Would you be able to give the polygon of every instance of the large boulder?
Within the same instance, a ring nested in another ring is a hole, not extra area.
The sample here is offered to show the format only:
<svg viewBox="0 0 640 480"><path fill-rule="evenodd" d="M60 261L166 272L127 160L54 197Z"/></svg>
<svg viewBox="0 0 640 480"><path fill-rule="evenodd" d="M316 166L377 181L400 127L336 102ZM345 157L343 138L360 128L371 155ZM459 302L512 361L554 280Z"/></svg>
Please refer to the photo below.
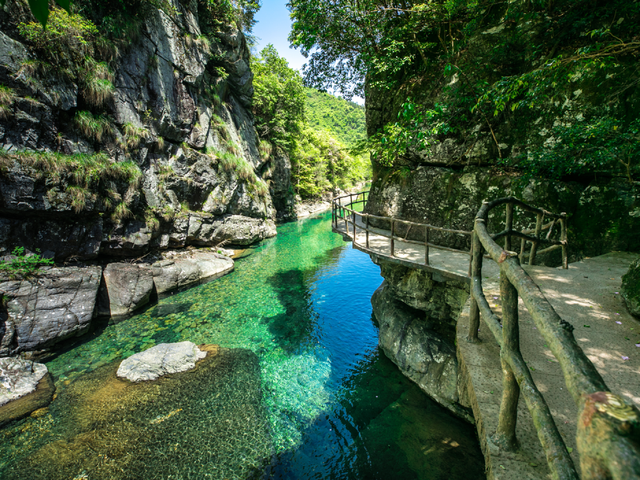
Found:
<svg viewBox="0 0 640 480"><path fill-rule="evenodd" d="M123 263L111 263L106 266L103 273L103 284L98 305L98 315L113 317L127 315L149 303L154 289L153 275L150 267L146 265Z"/></svg>
<svg viewBox="0 0 640 480"><path fill-rule="evenodd" d="M8 422L21 418L38 409L47 406L52 398L55 388L50 375L46 366L42 364L14 357L0 358L0 426Z"/></svg>
<svg viewBox="0 0 640 480"><path fill-rule="evenodd" d="M85 333L90 327L103 269L98 265L88 267L64 267L43 269L42 273L35 278L18 280L0 280L0 294L8 298L6 306L6 318L0 332L5 332L0 340L0 345L6 345L4 354L11 353L42 351L65 339Z"/></svg>
<svg viewBox="0 0 640 480"><path fill-rule="evenodd" d="M206 351L201 351L194 343L187 341L175 343L165 343L157 345L145 351L136 354L122 361L117 371L117 376L135 382L155 380L165 375L187 371L195 368L196 362L207 355Z"/></svg>
<svg viewBox="0 0 640 480"><path fill-rule="evenodd" d="M386 280L376 291L371 300L374 314L379 326L379 344L385 355L395 363L403 374L416 383L422 390L439 403L457 415L472 421L471 415L458 404L459 397L457 388L458 374L458 367L454 345L444 339L442 335L431 328L424 312L412 308L395 298Z"/></svg>
<svg viewBox="0 0 640 480"><path fill-rule="evenodd" d="M640 318L640 258L632 263L627 273L623 276L622 281L621 292L630 313L635 316Z"/></svg>
<svg viewBox="0 0 640 480"><path fill-rule="evenodd" d="M190 250L182 252L173 252L165 255L165 259L159 261L152 264L151 269L157 294L163 294L176 289L196 284L206 280L217 278L233 270L234 266L233 260L227 257L208 250Z"/></svg>

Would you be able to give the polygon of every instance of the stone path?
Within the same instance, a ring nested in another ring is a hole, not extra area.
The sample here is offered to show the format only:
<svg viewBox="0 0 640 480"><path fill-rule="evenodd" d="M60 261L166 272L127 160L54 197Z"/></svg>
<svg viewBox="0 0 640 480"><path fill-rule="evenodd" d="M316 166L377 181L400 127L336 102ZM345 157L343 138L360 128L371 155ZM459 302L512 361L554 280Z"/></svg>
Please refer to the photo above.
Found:
<svg viewBox="0 0 640 480"><path fill-rule="evenodd" d="M610 390L640 407L640 347L640 322L628 313L620 294L621 278L638 254L616 252L570 264L568 270L536 266L524 267L561 317L575 327L574 335L578 343L602 375ZM480 442L485 456L488 478L525 480L548 478L547 463L530 416L523 400L519 403L517 434L521 449L516 453L501 452L489 439L496 429L502 390L502 376L499 357L499 348L489 329L481 323L479 344L471 344L466 341L469 318L469 301L457 323L457 344L462 383L466 388L466 401L474 410ZM521 300L519 314L521 350L539 389L543 394L578 469L579 463L575 441L577 409L566 388L560 367L535 326ZM435 269L447 269L456 275L467 276L469 255L431 248L430 260ZM497 265L492 261L485 260L483 267L483 284L487 298L493 310L500 316L500 303ZM396 255L417 268L424 268L424 247L396 241ZM370 235L370 250L380 257L389 257L389 239L378 235ZM365 243L364 232L359 232L356 239L358 248ZM344 222L341 229L344 235Z"/></svg>

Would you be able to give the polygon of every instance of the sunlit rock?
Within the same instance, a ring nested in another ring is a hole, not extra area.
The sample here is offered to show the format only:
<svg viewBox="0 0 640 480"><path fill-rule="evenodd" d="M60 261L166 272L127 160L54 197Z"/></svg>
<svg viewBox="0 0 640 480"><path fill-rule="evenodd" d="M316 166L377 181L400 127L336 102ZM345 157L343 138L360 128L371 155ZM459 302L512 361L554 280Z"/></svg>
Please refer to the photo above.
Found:
<svg viewBox="0 0 640 480"><path fill-rule="evenodd" d="M172 344L162 343L145 351L134 355L122 361L117 372L118 377L125 378L133 382L155 380L164 375L187 371L194 368L197 361L205 357L207 353L201 350L192 342L186 341Z"/></svg>

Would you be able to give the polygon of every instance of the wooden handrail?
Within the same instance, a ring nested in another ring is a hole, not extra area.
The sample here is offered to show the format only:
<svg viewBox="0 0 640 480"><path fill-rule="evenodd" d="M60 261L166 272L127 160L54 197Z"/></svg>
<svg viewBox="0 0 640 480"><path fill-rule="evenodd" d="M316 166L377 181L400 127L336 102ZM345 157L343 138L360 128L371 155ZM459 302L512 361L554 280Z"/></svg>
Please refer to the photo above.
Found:
<svg viewBox="0 0 640 480"><path fill-rule="evenodd" d="M640 412L609 391L600 374L576 342L572 333L573 327L561 318L520 264L527 255L529 264L533 264L537 255L562 248L562 267L568 269L567 214L556 214L527 204L513 197L507 197L484 203L476 216L473 231L452 229L390 217L357 212L353 207L360 204L366 205L368 191L336 197L332 203L332 223L337 231L338 220L344 220L347 236L351 225L354 246L379 255L370 249L370 233L390 239L390 260L395 257L395 240L425 246L424 268L429 268L429 248L433 247L470 255L469 275L471 304L468 341L477 342L481 316L500 347L503 376L503 394L497 431L493 438L504 450L514 449L518 398L522 396L533 419L553 479L579 479L578 474L543 396L538 389L519 349L517 304L519 295L543 337L560 364L567 387L579 409L577 441L583 480L606 478L617 480L640 479L640 455L637 444L627 438L629 431L640 431ZM494 260L500 267L500 284L503 316L502 321L491 309L482 289L482 263L485 256ZM432 243L429 233L433 231L472 237L470 251L455 249ZM506 205L505 230L496 234L490 235L487 228L489 212L500 205ZM515 207L536 215L535 228L517 231L513 229ZM404 238L396 235L397 225L424 228L424 241L408 239L408 230ZM390 222L390 233L371 228L371 220ZM521 239L520 254L511 251L513 237ZM365 230L365 246L358 245L357 229ZM554 227L560 223L559 241L551 238ZM530 253L525 253L525 242L531 242ZM505 239L503 250L495 241ZM551 218L550 222L544 224L544 218ZM608 455L602 455L602 449L606 449ZM540 250L541 244L550 246Z"/></svg>
<svg viewBox="0 0 640 480"><path fill-rule="evenodd" d="M552 243L551 249L562 247L563 267L568 269L566 214L555 214L527 205L516 199L509 197L484 203L476 216L472 243L470 327L468 341L477 342L480 315L500 346L503 377L503 395L500 410L498 428L493 440L506 450L514 449L516 444L515 431L518 398L522 394L534 422L553 479L578 479L578 475L544 398L539 392L523 359L518 346L517 305L519 295L544 339L561 366L566 385L579 409L577 441L583 480L600 478L623 479L640 479L640 453L637 446L627 438L629 431L640 428L640 413L636 407L628 405L619 397L609 392L604 380L574 339L572 327L557 314L540 289L522 267L517 253L509 251L511 235L532 242L529 264L534 262L538 243ZM503 316L502 323L491 310L482 288L482 260L484 250L500 265L500 281ZM533 236L512 230L513 206L536 214L536 226ZM490 210L503 204L507 205L506 226L504 231L494 235L488 234L487 223ZM553 218L549 225L550 231L559 220L561 226L560 241L551 241L549 232L545 238L541 238L544 216ZM505 249L499 246L495 241L505 236ZM603 448L607 449L607 455L600 453Z"/></svg>

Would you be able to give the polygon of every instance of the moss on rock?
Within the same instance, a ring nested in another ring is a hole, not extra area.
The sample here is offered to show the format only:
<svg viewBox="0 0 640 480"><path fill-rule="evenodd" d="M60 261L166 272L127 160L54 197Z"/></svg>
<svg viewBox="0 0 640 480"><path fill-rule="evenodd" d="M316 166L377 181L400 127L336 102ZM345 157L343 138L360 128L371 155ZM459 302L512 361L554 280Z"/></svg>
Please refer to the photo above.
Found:
<svg viewBox="0 0 640 480"><path fill-rule="evenodd" d="M631 264L628 272L623 277L621 291L629 312L636 317L640 317L640 258Z"/></svg>

